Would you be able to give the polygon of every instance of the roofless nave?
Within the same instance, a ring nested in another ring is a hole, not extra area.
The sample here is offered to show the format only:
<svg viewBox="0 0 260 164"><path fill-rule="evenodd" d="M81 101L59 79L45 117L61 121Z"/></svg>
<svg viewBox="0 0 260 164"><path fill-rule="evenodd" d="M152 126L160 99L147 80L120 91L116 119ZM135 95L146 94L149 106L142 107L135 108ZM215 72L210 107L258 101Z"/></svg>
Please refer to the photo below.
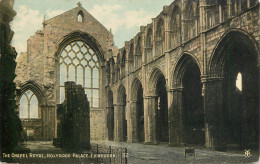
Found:
<svg viewBox="0 0 260 164"><path fill-rule="evenodd" d="M155 144L159 142L166 142L173 146L181 146L185 144L205 145L209 148L217 149L233 144L243 147L259 146L259 94L258 90L259 60L259 48L260 40L259 35L260 13L259 2L255 0L176 0L168 6L164 6L162 12L149 24L140 27L140 32L129 41L125 42L125 46L119 49L114 46L113 35L80 5L73 9L43 22L43 29L38 31L27 40L27 52L21 54L16 68L17 100L19 115L22 121L23 128L28 138L39 140L52 140L56 135L57 124L56 117L56 105L64 101L64 81L73 81L83 86L90 102L90 132L92 141L98 139L132 142L143 142L149 144Z"/></svg>

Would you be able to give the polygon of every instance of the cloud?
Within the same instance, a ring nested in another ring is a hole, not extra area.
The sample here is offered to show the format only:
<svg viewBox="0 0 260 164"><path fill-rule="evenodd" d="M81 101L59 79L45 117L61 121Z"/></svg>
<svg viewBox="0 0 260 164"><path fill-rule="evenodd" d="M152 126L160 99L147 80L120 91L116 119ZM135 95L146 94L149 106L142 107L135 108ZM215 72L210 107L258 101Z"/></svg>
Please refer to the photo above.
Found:
<svg viewBox="0 0 260 164"><path fill-rule="evenodd" d="M17 11L17 15L11 25L12 30L15 32L15 33L12 44L15 47L18 54L22 52L26 51L26 47L27 39L37 30L42 28L43 15L39 13L41 12L38 10L33 10L25 6L19 6L18 10Z"/></svg>
<svg viewBox="0 0 260 164"><path fill-rule="evenodd" d="M43 15L39 10L35 10L31 9L26 6L19 6L17 11L17 15L11 25L12 29L15 33L12 44L15 47L18 54L27 50L27 39L34 34L37 30L41 30L42 28ZM60 14L64 12L64 10L47 10L46 13L47 18L51 18Z"/></svg>
<svg viewBox="0 0 260 164"><path fill-rule="evenodd" d="M120 15L118 13L121 11L122 7L123 6L117 5L94 5L92 10L88 11L98 20L108 29L112 28L114 30L112 31L117 31L117 30L124 22L120 17Z"/></svg>
<svg viewBox="0 0 260 164"><path fill-rule="evenodd" d="M64 10L47 10L46 13L47 19L49 19L61 14L65 12Z"/></svg>
<svg viewBox="0 0 260 164"><path fill-rule="evenodd" d="M138 27L142 25L146 25L147 23L151 22L151 18L155 16L154 15L153 13L150 13L142 11L129 11L125 13L125 22L126 26L128 29L134 27Z"/></svg>
<svg viewBox="0 0 260 164"><path fill-rule="evenodd" d="M133 10L127 11L120 5L94 5L94 6L90 11L91 14L98 20L108 29L112 28L113 33L116 33L119 28L123 26L124 26L128 29L133 28L137 28L142 25L146 25L151 19L155 14L156 13L152 13L141 11Z"/></svg>

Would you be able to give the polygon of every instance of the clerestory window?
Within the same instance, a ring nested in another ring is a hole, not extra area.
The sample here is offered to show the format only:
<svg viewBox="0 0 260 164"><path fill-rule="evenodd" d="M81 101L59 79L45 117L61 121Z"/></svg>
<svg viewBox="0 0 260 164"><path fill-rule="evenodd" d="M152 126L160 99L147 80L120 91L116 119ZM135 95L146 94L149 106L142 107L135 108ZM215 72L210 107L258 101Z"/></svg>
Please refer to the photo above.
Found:
<svg viewBox="0 0 260 164"><path fill-rule="evenodd" d="M60 92L60 103L64 102L65 97L65 93L64 82L69 81L74 81L78 84L82 85L84 88L90 103L90 107L99 107L99 63L98 58L95 52L85 43L81 41L75 41L70 43L60 52L62 52L60 56L60 78L59 76L60 82L59 86Z"/></svg>

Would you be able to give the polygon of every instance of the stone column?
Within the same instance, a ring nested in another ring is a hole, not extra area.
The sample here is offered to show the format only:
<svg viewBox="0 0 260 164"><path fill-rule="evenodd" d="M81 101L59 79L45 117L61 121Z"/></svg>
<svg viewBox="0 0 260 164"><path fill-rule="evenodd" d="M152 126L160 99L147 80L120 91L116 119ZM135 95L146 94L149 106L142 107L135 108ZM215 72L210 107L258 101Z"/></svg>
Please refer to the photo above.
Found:
<svg viewBox="0 0 260 164"><path fill-rule="evenodd" d="M183 88L173 88L175 89L170 89L168 93L168 104L169 112L168 110L169 132L169 146L181 146L183 145L185 141L183 119Z"/></svg>
<svg viewBox="0 0 260 164"><path fill-rule="evenodd" d="M125 110L125 105L121 104L114 104L114 140L117 141L121 141L119 142L123 141L123 129L124 117L123 113L124 114L123 110Z"/></svg>
<svg viewBox="0 0 260 164"><path fill-rule="evenodd" d="M153 27L152 34L152 40L153 38L152 42L153 46L152 51L152 59L151 57L152 61L156 55L155 53L157 52L155 52L156 48L156 44L155 39L156 31L155 33L156 27L156 23L155 18L152 18L152 23Z"/></svg>
<svg viewBox="0 0 260 164"><path fill-rule="evenodd" d="M232 6L231 0L227 0L227 12L228 18L231 18L232 16L232 8L231 4Z"/></svg>
<svg viewBox="0 0 260 164"><path fill-rule="evenodd" d="M215 150L219 150L224 148L226 144L225 143L225 138L224 131L225 133L224 121L223 98L223 79L221 78L204 78L203 80L202 78L203 87L202 92L204 99L204 103L205 125L205 144L207 148Z"/></svg>
<svg viewBox="0 0 260 164"><path fill-rule="evenodd" d="M157 115L158 101L158 96L146 96L144 100L144 115L145 133L145 143L148 144L157 144L157 139L156 131L157 118L156 120Z"/></svg>
<svg viewBox="0 0 260 164"><path fill-rule="evenodd" d="M105 135L106 135L106 139L109 140L110 138L109 139L110 136L108 135L112 133L114 136L114 130L112 128L113 125L111 124L112 118L113 117L115 116L113 114L112 116L113 107L106 107L106 115L107 117L105 119L107 126L106 130L107 128Z"/></svg>
<svg viewBox="0 0 260 164"><path fill-rule="evenodd" d="M129 101L130 111L129 125L128 128L129 126L128 133L129 131L128 136L128 141L131 142L138 142L138 133L140 133L136 130L138 130L137 127L137 116L136 111L137 113L136 109L137 111L137 102L135 101Z"/></svg>

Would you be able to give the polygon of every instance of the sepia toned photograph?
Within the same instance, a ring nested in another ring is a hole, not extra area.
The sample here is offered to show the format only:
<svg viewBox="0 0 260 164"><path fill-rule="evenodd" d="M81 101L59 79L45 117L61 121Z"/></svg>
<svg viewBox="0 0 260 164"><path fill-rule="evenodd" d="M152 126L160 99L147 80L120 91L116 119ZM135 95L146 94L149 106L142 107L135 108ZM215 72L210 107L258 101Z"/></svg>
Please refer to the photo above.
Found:
<svg viewBox="0 0 260 164"><path fill-rule="evenodd" d="M222 163L260 163L259 129L260 55L260 1L254 0L94 0L0 0L0 149L0 163L46 163L157 164Z"/></svg>

